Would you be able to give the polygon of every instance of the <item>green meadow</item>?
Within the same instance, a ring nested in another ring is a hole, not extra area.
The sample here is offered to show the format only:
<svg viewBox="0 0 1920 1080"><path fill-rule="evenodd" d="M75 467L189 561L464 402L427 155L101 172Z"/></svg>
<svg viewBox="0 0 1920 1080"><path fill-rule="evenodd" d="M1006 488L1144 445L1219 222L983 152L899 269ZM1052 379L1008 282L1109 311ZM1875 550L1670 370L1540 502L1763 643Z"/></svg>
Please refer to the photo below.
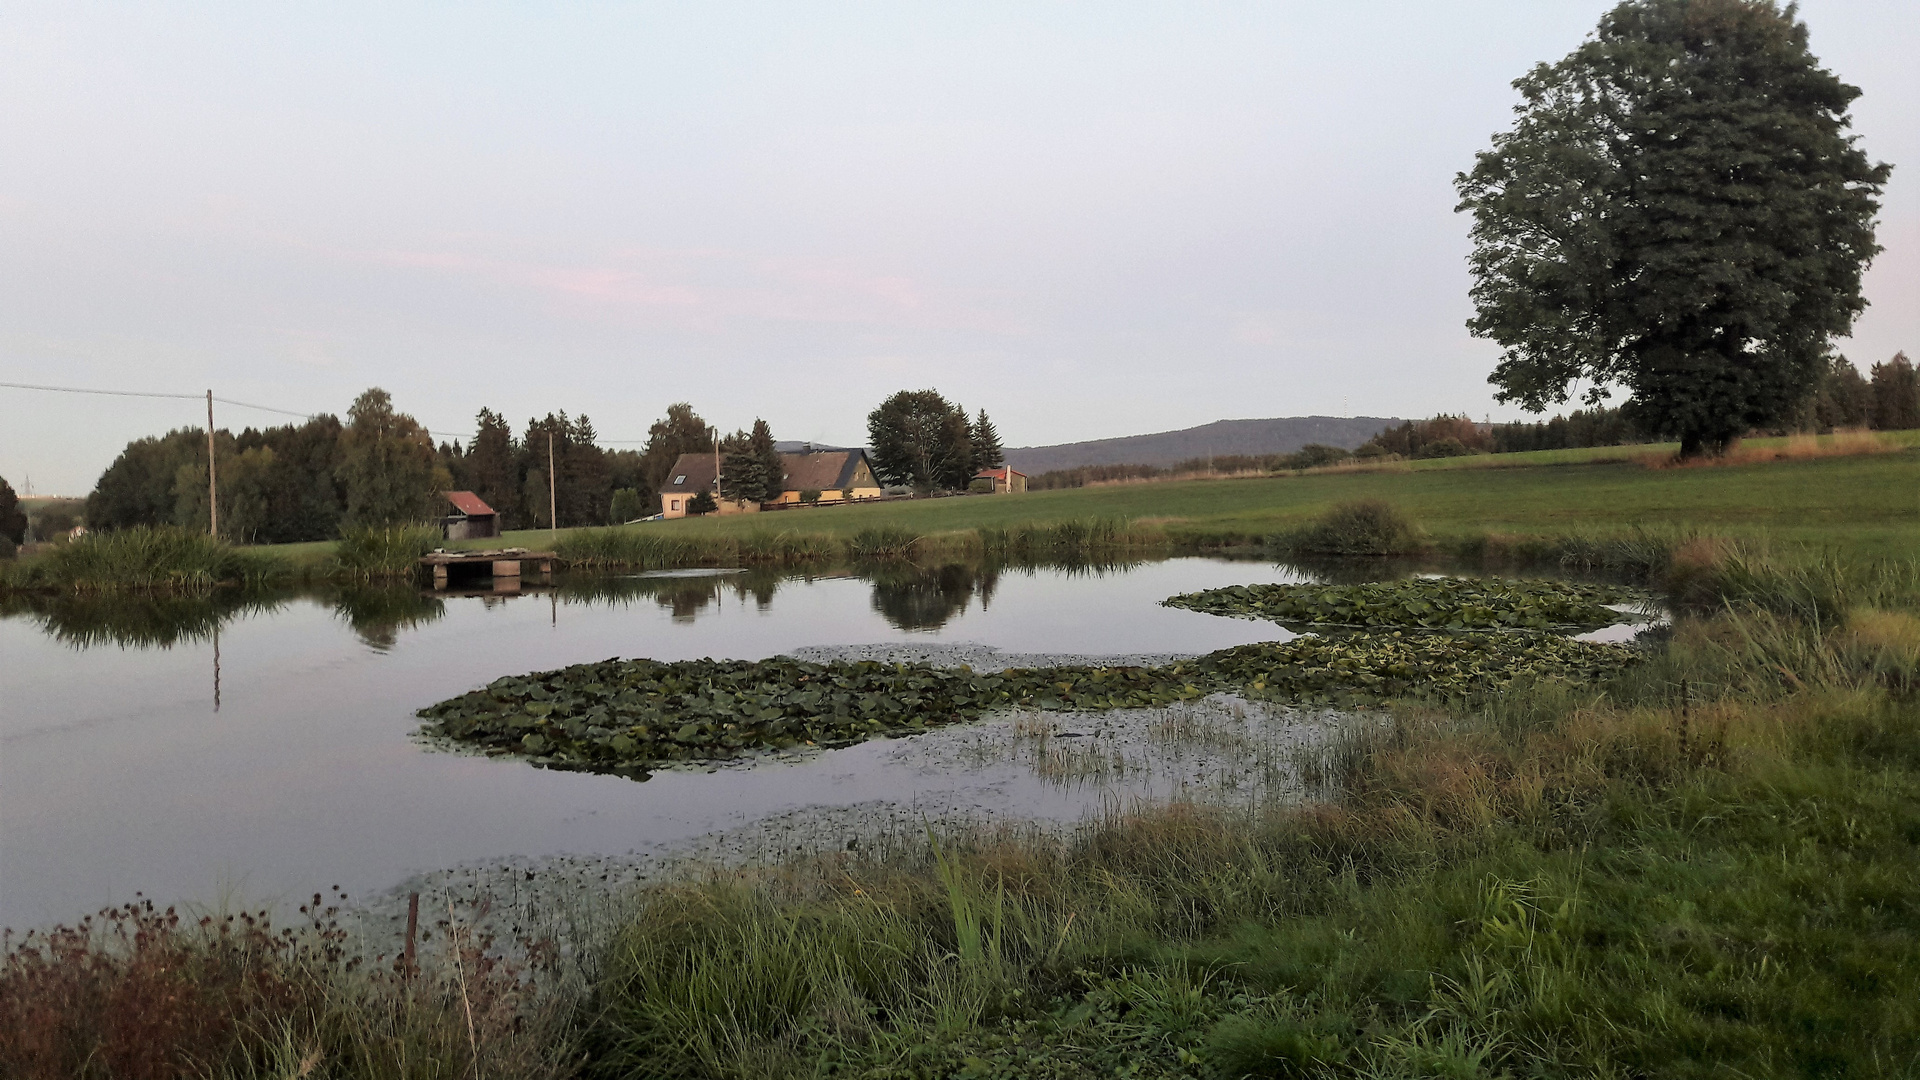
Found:
<svg viewBox="0 0 1920 1080"><path fill-rule="evenodd" d="M1123 484L1017 495L969 496L644 523L622 527L690 540L739 538L776 531L846 539L868 529L895 528L926 535L1100 518L1123 518L1162 529L1175 546L1203 547L1247 543L1304 524L1338 503L1373 498L1389 502L1443 541L1495 534L1522 537L1625 534L1638 527L1689 527L1747 540L1819 545L1860 558L1897 557L1920 553L1920 451L1910 447L1897 452L1696 468L1651 469L1637 459L1659 448L1635 448L1635 461L1557 461L1593 451L1555 451L1399 464L1374 471L1333 470L1286 475ZM518 531L502 537L502 544L548 547L555 537L546 531ZM1516 462L1507 458L1546 458L1542 463Z"/></svg>

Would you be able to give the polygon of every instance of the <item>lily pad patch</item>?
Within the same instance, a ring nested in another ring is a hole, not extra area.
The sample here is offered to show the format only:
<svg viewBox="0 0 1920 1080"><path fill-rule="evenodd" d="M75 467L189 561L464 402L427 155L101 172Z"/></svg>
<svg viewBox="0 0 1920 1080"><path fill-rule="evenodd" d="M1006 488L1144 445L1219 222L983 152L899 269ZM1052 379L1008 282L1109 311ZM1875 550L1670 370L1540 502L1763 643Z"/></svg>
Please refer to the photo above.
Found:
<svg viewBox="0 0 1920 1080"><path fill-rule="evenodd" d="M1626 646L1572 641L1547 635L1379 634L1288 641L1244 646L1155 667L1070 666L977 673L967 669L869 661L813 663L782 657L751 661L614 659L503 679L420 711L428 732L489 752L520 755L549 768L615 773L643 779L651 766L802 746L843 746L879 735L907 735L1008 707L1083 710L1159 706L1228 690L1271 701L1362 707L1405 698L1440 700L1466 698L1541 679L1587 682L1606 678L1636 661L1638 654Z"/></svg>
<svg viewBox="0 0 1920 1080"><path fill-rule="evenodd" d="M1228 587L1172 596L1162 605L1212 614L1304 625L1376 629L1581 631L1632 621L1635 617L1608 605L1651 604L1650 594L1617 586L1538 580L1499 580L1460 578L1417 578L1407 580L1346 585L1298 584L1260 584Z"/></svg>

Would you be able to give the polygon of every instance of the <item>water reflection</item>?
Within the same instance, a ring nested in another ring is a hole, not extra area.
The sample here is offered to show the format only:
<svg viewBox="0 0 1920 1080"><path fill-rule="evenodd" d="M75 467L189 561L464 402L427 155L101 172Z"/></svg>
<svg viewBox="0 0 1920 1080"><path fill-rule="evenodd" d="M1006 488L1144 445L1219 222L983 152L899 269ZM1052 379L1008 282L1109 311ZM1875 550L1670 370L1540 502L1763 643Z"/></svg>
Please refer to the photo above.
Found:
<svg viewBox="0 0 1920 1080"><path fill-rule="evenodd" d="M900 630L917 631L938 629L967 607L977 593L983 610L989 606L999 575L999 568L952 563L936 566L924 566L902 563L873 567L868 573L872 586L871 607L891 625Z"/></svg>
<svg viewBox="0 0 1920 1080"><path fill-rule="evenodd" d="M0 597L0 617L24 615L33 619L47 635L78 650L104 646L163 648L209 641L223 623L242 617L274 612L294 596L290 593L260 594L227 589L187 594L8 594Z"/></svg>
<svg viewBox="0 0 1920 1080"><path fill-rule="evenodd" d="M765 567L654 572L643 574L563 574L551 587L505 582L500 588L465 592L431 591L412 583L342 586L266 591L219 590L189 595L11 595L0 597L0 617L25 615L35 620L46 634L77 649L107 646L163 649L208 641L223 624L275 611L297 600L317 601L331 609L367 647L380 652L392 650L403 635L445 618L448 602L478 600L483 607L496 608L521 597L546 596L557 622L559 606L627 607L636 603L654 604L678 624L691 624L731 598L767 614L782 588L833 579L864 579L870 586L870 608L894 629L907 632L937 632L975 605L984 613L1006 573L1044 574L1055 580L1123 576L1139 570L1147 560L1083 560L959 560L936 563L884 561L826 570ZM1271 564L1292 578L1344 583L1402 578L1432 568L1406 559L1324 559Z"/></svg>
<svg viewBox="0 0 1920 1080"><path fill-rule="evenodd" d="M325 598L332 604L335 614L349 625L362 642L377 651L386 652L396 644L401 631L414 629L434 622L445 616L446 604L440 595L424 592L412 585L366 586L342 587ZM492 597L484 597L483 603L489 604L501 602Z"/></svg>

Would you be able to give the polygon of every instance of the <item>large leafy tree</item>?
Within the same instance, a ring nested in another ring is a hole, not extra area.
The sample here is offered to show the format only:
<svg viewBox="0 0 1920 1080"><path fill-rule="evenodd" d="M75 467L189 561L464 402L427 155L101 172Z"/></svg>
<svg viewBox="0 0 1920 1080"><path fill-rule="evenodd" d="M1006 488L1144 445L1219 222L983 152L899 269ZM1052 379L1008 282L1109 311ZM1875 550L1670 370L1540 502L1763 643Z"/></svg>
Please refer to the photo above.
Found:
<svg viewBox="0 0 1920 1080"><path fill-rule="evenodd" d="M964 488L977 470L972 428L964 409L931 390L899 391L882 402L868 417L870 455L876 472L885 483L909 486L921 491Z"/></svg>
<svg viewBox="0 0 1920 1080"><path fill-rule="evenodd" d="M0 478L0 542L10 545L16 546L23 541L28 522L26 515L20 506L16 492L4 478Z"/></svg>
<svg viewBox="0 0 1920 1080"><path fill-rule="evenodd" d="M451 479L435 470L435 449L428 433L412 417L394 410L390 396L382 389L372 388L360 395L349 409L349 422L342 433L340 459L336 471L345 491L344 526L380 526L425 521L440 516L436 495Z"/></svg>
<svg viewBox="0 0 1920 1080"><path fill-rule="evenodd" d="M200 488L205 487L206 431L182 428L157 437L146 437L130 442L103 473L87 500L86 519L91 529L108 530L144 525L151 526L173 523L176 506L175 482L182 466L197 464Z"/></svg>
<svg viewBox="0 0 1920 1080"><path fill-rule="evenodd" d="M1750 428L1781 423L1796 411L1827 367L1831 339L1847 332L1862 306L1861 271L1877 250L1872 225L1889 166L1871 162L1848 133L1847 108L1860 92L1821 67L1810 52L1806 25L1768 0L1630 0L1609 11L1590 40L1557 64L1542 64L1514 84L1523 96L1514 125L1457 180L1462 209L1473 212L1473 333L1501 343L1504 356L1492 375L1499 397L1537 411L1567 399L1571 383L1587 381L1586 401L1597 405L1615 385L1630 390L1635 417L1657 432L1679 437L1684 456L1718 453Z"/></svg>
<svg viewBox="0 0 1920 1080"><path fill-rule="evenodd" d="M682 453L713 451L716 432L693 409L689 403L681 402L670 405L665 416L650 426L648 439L641 456L641 472L651 504L657 509L658 492L668 472Z"/></svg>

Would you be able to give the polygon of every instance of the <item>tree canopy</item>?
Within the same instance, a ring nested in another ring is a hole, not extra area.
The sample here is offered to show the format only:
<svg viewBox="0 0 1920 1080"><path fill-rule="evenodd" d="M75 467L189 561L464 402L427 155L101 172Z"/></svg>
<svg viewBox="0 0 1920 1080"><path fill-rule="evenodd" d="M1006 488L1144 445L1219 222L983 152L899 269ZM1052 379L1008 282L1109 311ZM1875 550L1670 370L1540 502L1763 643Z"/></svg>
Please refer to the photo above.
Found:
<svg viewBox="0 0 1920 1080"><path fill-rule="evenodd" d="M759 502L767 502L778 498L784 489L784 466L769 425L762 419L757 418L750 432L737 432L722 441L723 459L720 478L722 494L731 499Z"/></svg>
<svg viewBox="0 0 1920 1080"><path fill-rule="evenodd" d="M434 494L450 485L451 476L436 475L435 449L427 432L411 417L395 411L389 394L376 387L362 393L349 409L349 422L342 434L337 475L345 490L344 524L348 526L381 526L430 520L439 516Z"/></svg>
<svg viewBox="0 0 1920 1080"><path fill-rule="evenodd" d="M26 515L20 506L16 491L4 478L0 478L0 541L9 546L8 552L23 541L28 522Z"/></svg>
<svg viewBox="0 0 1920 1080"><path fill-rule="evenodd" d="M1809 50L1806 24L1768 0L1630 0L1609 11L1590 40L1558 63L1538 66L1514 84L1523 96L1515 124L1456 181L1463 210L1472 212L1473 333L1501 343L1504 357L1491 376L1500 398L1540 412L1585 380L1589 405L1602 403L1613 386L1629 389L1635 419L1658 433L1679 437L1684 455L1718 452L1753 427L1779 424L1796 413L1828 366L1831 340L1846 333L1862 307L1861 274L1875 252L1874 217L1890 167L1871 162L1848 133L1847 109L1860 92L1821 67Z"/></svg>
<svg viewBox="0 0 1920 1080"><path fill-rule="evenodd" d="M932 389L916 391L899 391L885 400L868 418L871 461L878 476L884 483L910 486L920 491L965 489L979 468L973 426L963 408L949 401Z"/></svg>

